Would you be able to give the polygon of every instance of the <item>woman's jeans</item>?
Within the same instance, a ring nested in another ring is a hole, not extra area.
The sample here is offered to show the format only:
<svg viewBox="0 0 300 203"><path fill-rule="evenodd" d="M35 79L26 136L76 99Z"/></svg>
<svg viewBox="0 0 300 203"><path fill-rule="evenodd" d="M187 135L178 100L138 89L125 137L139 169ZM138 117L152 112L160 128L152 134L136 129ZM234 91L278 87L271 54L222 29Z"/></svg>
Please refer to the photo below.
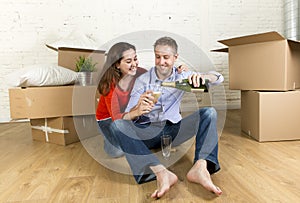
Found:
<svg viewBox="0 0 300 203"><path fill-rule="evenodd" d="M160 137L164 134L171 135L173 140L173 146L176 146L188 140L196 135L194 163L201 158L207 161L207 168L210 174L217 172L220 168L218 160L218 136L216 124L217 122L217 113L215 109L211 107L205 107L184 118L179 122L174 124L169 121L155 123L143 124L133 123L132 121L124 120L117 120L112 123L112 131L119 142L122 149L125 153L126 158L130 166L135 179L137 183L143 183L155 179L155 176L149 167L161 164L158 158L154 155L150 149L156 148L160 148L161 141Z"/></svg>
<svg viewBox="0 0 300 203"><path fill-rule="evenodd" d="M113 122L111 118L107 118L109 119L101 120L97 121L98 123L99 128L100 132L103 136L104 142L104 151L110 156L114 158L116 158L120 157L124 155L124 153L121 148L119 144L119 142L115 137L113 132L112 131L111 126L112 122Z"/></svg>

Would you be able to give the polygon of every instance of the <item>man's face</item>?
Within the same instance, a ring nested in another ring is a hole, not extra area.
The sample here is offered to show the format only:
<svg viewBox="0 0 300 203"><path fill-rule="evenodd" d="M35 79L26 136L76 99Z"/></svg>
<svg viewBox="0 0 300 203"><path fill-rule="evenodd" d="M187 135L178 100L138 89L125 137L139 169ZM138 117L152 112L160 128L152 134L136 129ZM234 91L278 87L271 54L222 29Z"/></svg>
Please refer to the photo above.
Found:
<svg viewBox="0 0 300 203"><path fill-rule="evenodd" d="M165 79L171 75L172 73L172 69L176 60L178 56L174 49L172 47L165 45L157 45L155 48L154 52L155 54L155 60L156 72L159 79Z"/></svg>

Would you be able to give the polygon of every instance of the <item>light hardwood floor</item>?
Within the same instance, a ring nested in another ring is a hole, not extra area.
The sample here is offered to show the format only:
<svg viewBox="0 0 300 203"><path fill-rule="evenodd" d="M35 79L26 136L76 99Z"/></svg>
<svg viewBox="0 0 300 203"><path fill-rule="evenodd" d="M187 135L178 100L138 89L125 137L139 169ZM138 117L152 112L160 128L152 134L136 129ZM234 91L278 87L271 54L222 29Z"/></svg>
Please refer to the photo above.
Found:
<svg viewBox="0 0 300 203"><path fill-rule="evenodd" d="M30 125L26 123L0 124L0 202L118 202L122 203L169 202L183 203L188 202L294 202L300 202L300 141L276 142L259 143L241 133L240 126L240 110L228 110L225 125L220 138L219 155L221 170L216 174L212 176L213 181L223 190L223 195L217 197L198 185L190 183L186 180L185 175L191 166L193 155L193 147L176 163L169 168L179 176L179 181L163 198L156 200L151 199L150 195L156 187L155 181L139 185L136 184L132 176L115 172L101 165L88 153L80 142L65 147L31 140ZM121 159L121 164L126 161Z"/></svg>

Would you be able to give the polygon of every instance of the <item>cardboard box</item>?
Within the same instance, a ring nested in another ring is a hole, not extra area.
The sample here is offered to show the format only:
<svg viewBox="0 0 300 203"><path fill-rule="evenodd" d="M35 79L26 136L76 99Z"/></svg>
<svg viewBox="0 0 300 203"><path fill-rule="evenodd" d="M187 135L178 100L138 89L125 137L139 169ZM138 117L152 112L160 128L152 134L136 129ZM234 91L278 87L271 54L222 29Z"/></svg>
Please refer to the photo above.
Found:
<svg viewBox="0 0 300 203"><path fill-rule="evenodd" d="M286 39L277 32L270 32L266 33L258 34L218 41L229 48L215 50L213 51L225 52L229 52L229 88L235 90L259 90L282 91L293 90L300 87L300 42Z"/></svg>
<svg viewBox="0 0 300 203"><path fill-rule="evenodd" d="M103 50L82 49L75 48L59 47L58 50L58 65L75 71L76 67L76 61L78 60L79 56L84 56L90 58L92 58L94 64L95 62L96 64L96 70L97 71L93 72L92 78L94 86L95 85L97 85L100 80L100 76L102 71L103 65L105 61L105 51Z"/></svg>
<svg viewBox="0 0 300 203"><path fill-rule="evenodd" d="M260 142L269 141L294 140L300 139L300 130L299 126L300 114L300 90L295 91L279 92L241 91L241 125L242 131Z"/></svg>
<svg viewBox="0 0 300 203"><path fill-rule="evenodd" d="M66 145L77 142L84 139L98 135L97 123L96 122L95 115L90 115L86 116L64 117L47 118L35 119L30 119L30 121L32 132L32 139L37 141L41 141L61 145Z"/></svg>
<svg viewBox="0 0 300 203"><path fill-rule="evenodd" d="M37 118L44 118L66 116L82 115L86 115L95 114L95 110L97 106L96 96L97 94L97 86L54 86L52 87L37 87L19 88L15 88L9 89L10 111L10 115L12 119Z"/></svg>
<svg viewBox="0 0 300 203"><path fill-rule="evenodd" d="M79 56L84 56L90 58L92 58L94 63L98 63L96 65L96 69L98 70L102 69L105 59L105 51L103 50L82 49L74 48L62 47L59 47L58 52L58 65L62 66L69 69L74 70L76 69L76 61L78 60Z"/></svg>
<svg viewBox="0 0 300 203"><path fill-rule="evenodd" d="M72 117L58 117L56 118L48 118L34 119L30 119L31 126L32 132L32 139L34 140L47 142L56 144L61 145L65 145L80 141L75 130L73 119Z"/></svg>

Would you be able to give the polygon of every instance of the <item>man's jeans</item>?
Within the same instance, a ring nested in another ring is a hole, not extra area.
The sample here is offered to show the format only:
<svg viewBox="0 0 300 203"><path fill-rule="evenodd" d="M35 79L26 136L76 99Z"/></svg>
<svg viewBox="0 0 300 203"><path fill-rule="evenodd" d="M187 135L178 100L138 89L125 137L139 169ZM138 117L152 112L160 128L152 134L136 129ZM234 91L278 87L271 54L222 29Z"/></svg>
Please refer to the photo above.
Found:
<svg viewBox="0 0 300 203"><path fill-rule="evenodd" d="M104 151L110 156L114 158L116 158L120 157L124 155L124 153L121 148L119 144L119 141L115 138L114 134L111 129L112 119L110 118L103 120L96 121L98 122L98 124L100 132L103 136L104 142Z"/></svg>
<svg viewBox="0 0 300 203"><path fill-rule="evenodd" d="M200 159L207 160L208 165L208 170L211 174L217 172L220 168L218 160L218 137L216 124L217 122L217 113L215 109L211 107L205 107L190 115L184 118L178 123L174 124L169 121L147 124L143 124L133 123L132 121L124 120L117 120L112 123L111 128L112 131L119 142L122 150L125 152L126 158L131 168L133 174L137 183L142 183L147 182L156 178L155 176L149 167L158 165L160 162L156 156L152 153L150 149L159 148L161 143L160 138L163 134L171 135L173 140L173 146L176 146L188 140L196 135L196 143L194 161L195 162Z"/></svg>

